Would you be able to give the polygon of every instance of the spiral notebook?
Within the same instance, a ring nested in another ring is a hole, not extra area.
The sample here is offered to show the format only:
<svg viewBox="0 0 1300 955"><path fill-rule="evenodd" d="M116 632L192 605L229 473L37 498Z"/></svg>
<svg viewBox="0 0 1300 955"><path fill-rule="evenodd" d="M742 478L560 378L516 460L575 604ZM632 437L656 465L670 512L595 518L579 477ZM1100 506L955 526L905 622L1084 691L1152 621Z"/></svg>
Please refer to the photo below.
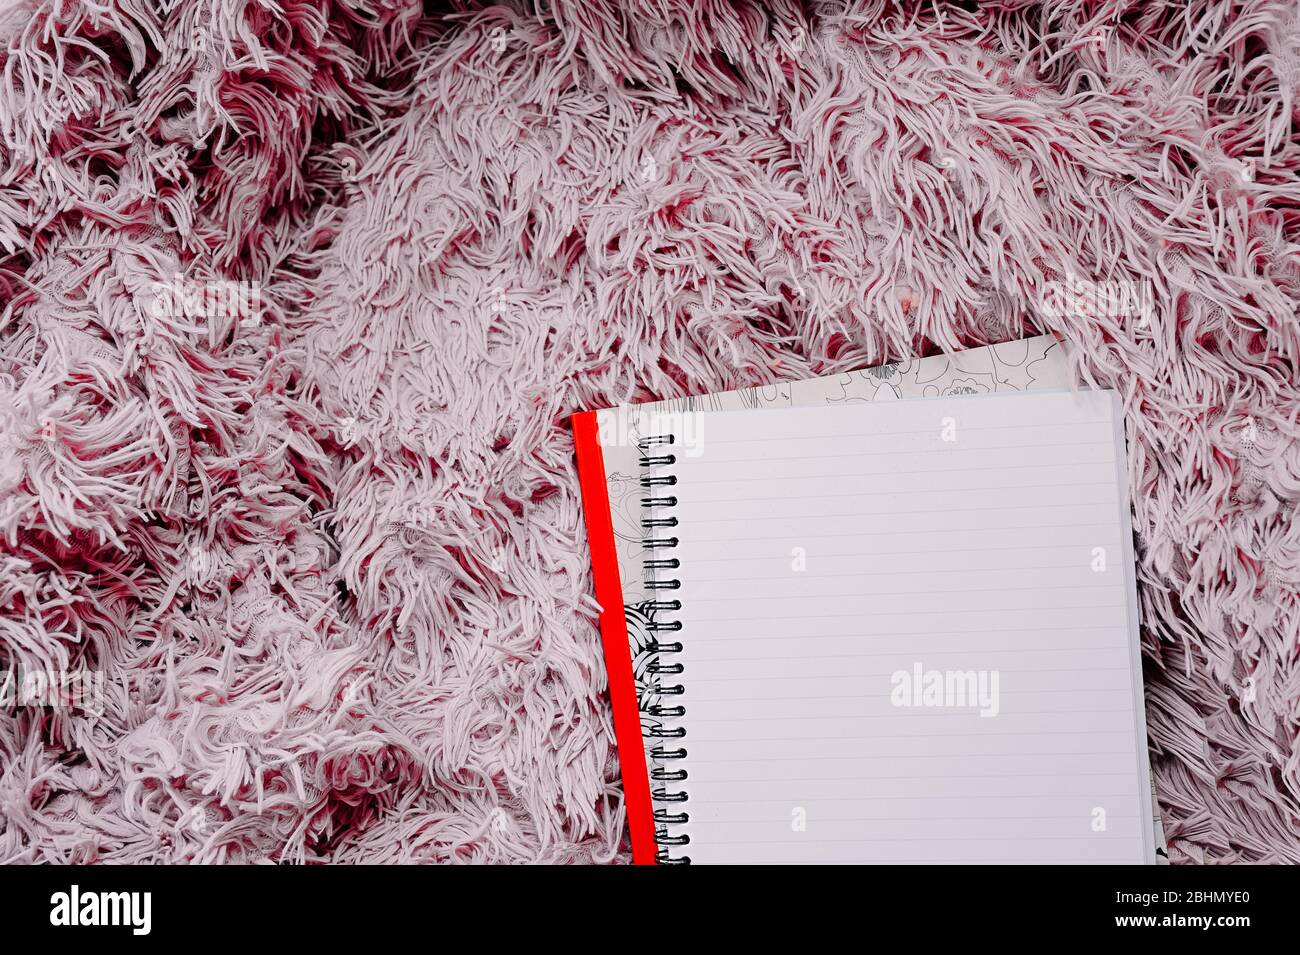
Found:
<svg viewBox="0 0 1300 955"><path fill-rule="evenodd" d="M603 429L595 414L574 419L599 601L607 608L623 603L606 471L600 451L637 446L644 624L642 654L612 613L601 617L636 861L749 862L1150 862L1161 842L1149 792L1121 420L1112 394L1101 392L971 393L953 389L930 400L893 400L803 408L701 412L646 408L607 419L629 424L627 433Z"/></svg>

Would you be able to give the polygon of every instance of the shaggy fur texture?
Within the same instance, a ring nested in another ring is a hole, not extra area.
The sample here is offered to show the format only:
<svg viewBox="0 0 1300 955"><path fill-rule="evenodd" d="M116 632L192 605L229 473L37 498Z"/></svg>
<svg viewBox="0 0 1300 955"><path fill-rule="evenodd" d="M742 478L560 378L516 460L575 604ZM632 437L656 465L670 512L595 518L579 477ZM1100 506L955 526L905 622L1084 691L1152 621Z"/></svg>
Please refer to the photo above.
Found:
<svg viewBox="0 0 1300 955"><path fill-rule="evenodd" d="M0 566L0 664L10 670L103 672L103 707L0 707L0 859L7 861L603 861L623 858L623 817L566 414L579 409L858 368L884 359L1054 331L1074 345L1081 377L1124 394L1130 438L1152 753L1174 861L1300 861L1298 410L1300 20L1295 3L1258 0L995 2L988 5L605 0L429 9L405 0L45 0L0 11ZM1090 309L1036 310L1045 284L1072 276L1138 284L1155 303L1148 320ZM219 282L248 283L229 307L176 308L175 298Z"/></svg>

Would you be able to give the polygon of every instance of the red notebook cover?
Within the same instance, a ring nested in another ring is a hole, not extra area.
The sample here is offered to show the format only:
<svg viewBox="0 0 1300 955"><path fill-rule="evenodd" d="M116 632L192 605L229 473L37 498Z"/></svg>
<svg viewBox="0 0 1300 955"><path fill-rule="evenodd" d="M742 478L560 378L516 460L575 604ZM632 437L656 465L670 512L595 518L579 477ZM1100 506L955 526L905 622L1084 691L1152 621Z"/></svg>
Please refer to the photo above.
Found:
<svg viewBox="0 0 1300 955"><path fill-rule="evenodd" d="M610 689L615 733L624 787L626 809L634 864L656 864L656 847L653 808L629 638L603 456L595 412L582 412L572 417L582 499L591 555L596 599L601 608L599 621Z"/></svg>

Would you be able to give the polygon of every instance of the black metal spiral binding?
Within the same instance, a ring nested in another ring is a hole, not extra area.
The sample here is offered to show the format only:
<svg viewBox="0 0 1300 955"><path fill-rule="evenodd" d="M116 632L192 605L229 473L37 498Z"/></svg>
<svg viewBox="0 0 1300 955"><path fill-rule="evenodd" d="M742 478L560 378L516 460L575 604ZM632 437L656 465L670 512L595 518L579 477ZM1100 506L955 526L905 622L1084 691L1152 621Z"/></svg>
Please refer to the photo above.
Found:
<svg viewBox="0 0 1300 955"><path fill-rule="evenodd" d="M681 610L681 600L658 598L660 592L680 590L680 578L661 576L657 572L679 570L680 560L658 555L679 545L678 537L653 537L656 531L679 526L676 516L662 516L662 512L677 505L677 496L657 489L676 486L676 476L650 472L641 478L640 483L649 493L640 503L650 512L640 523L648 533L642 544L652 555L644 561L646 589L657 596L647 606L656 612L646 628L655 633L681 631L681 620L663 620L661 614ZM690 815L680 807L688 800L688 793L659 786L652 789L657 850L656 859L661 864L690 864L690 856L672 854L671 849L689 844L689 834L672 832L671 827L686 824ZM646 708L654 719L679 719L686 714L683 706L664 702L664 697L681 696L685 689L680 683L664 684L660 677L681 675L685 669L682 664L665 660L663 656L682 652L682 642L662 642L656 635L652 645L654 656L646 670L655 677L652 691L655 701ZM686 735L685 727L656 725L647 730L647 737L655 741L649 753L656 764L684 759L688 752L679 745L667 746L660 741L679 740ZM642 468L661 468L676 464L676 455L662 452L664 447L675 444L673 435L658 435L641 439L638 444L641 455L639 463ZM670 769L658 764L650 770L653 783L682 782L688 777L685 769Z"/></svg>

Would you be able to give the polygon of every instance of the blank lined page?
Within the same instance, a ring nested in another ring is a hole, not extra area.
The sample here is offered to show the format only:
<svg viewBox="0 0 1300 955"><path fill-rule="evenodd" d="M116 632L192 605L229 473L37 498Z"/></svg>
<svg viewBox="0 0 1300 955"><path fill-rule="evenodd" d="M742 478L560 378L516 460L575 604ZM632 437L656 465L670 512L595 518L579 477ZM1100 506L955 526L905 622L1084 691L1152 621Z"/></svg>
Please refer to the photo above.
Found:
<svg viewBox="0 0 1300 955"><path fill-rule="evenodd" d="M689 823L673 828L691 837L685 853L696 863L783 863L1154 862L1122 419L1114 392L1087 391L952 397L835 407L693 414L678 420L677 462L656 472L675 475L678 527L656 533L677 536L678 569L680 610L683 674L661 682L682 684L683 726Z"/></svg>

